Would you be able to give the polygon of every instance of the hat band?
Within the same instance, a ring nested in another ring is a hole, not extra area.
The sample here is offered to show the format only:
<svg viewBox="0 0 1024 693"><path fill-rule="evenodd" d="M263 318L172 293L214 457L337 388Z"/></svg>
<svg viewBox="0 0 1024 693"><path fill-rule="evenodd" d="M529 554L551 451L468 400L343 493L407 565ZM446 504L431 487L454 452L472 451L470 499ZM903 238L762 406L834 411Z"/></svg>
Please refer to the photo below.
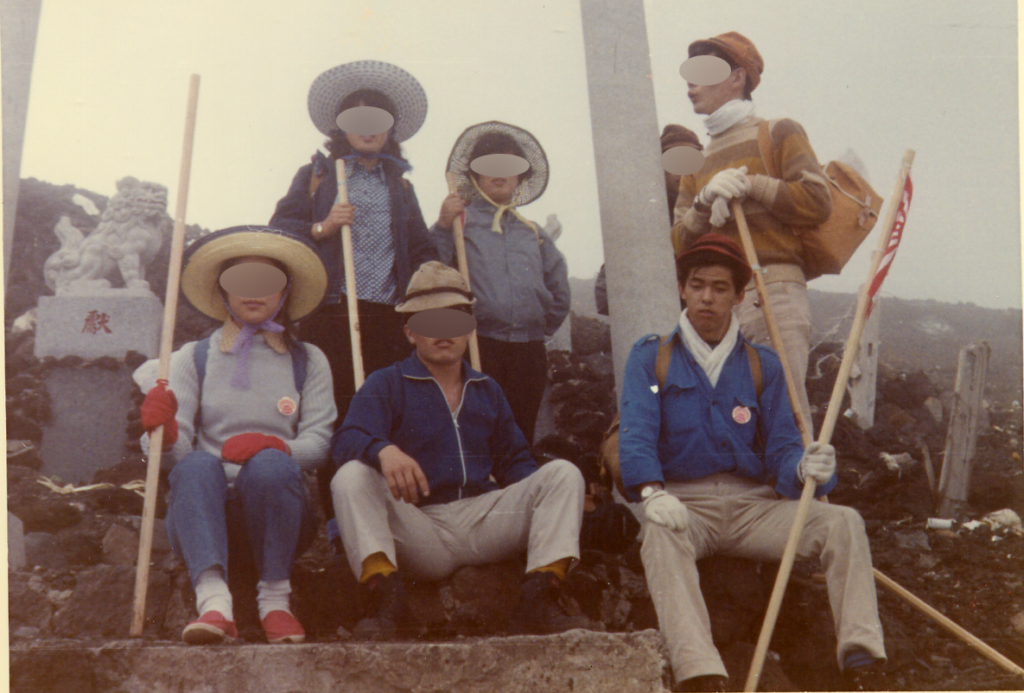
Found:
<svg viewBox="0 0 1024 693"><path fill-rule="evenodd" d="M456 287L436 287L432 288L424 289L408 293L404 296L404 301L407 302L411 299L426 295L430 295L444 293L456 293L462 295L471 300L475 298L472 292Z"/></svg>

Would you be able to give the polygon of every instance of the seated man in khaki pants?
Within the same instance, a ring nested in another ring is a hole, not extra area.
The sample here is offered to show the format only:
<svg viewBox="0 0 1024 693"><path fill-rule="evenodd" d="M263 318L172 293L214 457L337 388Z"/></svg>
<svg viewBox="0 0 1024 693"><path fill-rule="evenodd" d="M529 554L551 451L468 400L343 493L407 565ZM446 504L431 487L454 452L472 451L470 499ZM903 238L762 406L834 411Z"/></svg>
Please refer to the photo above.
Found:
<svg viewBox="0 0 1024 693"><path fill-rule="evenodd" d="M799 503L804 478L814 479L819 496L835 488L835 450L817 442L804 448L793 418L779 359L768 347L754 347L741 335L734 311L753 272L738 246L722 234L705 234L677 259L679 291L687 306L664 346L656 334L640 339L631 350L624 372L619 444L621 478L628 495L642 501L645 521L641 556L659 624L667 642L677 690L727 691L727 672L712 639L709 616L700 591L696 560L715 553L764 561L781 558ZM852 508L812 502L797 552L800 557L819 556L824 568L838 641L838 659L851 690L875 689L880 683L885 656L868 542L862 518ZM670 349L667 373L660 387L655 364L662 349Z"/></svg>
<svg viewBox="0 0 1024 693"><path fill-rule="evenodd" d="M350 568L370 593L370 614L356 625L356 635L378 638L394 636L407 618L403 573L433 580L445 578L460 567L500 561L527 551L527 577L520 591L517 630L548 633L586 626L587 619L565 615L557 601L558 591L572 560L580 558L578 542L583 510L584 482L577 468L565 460L555 460L538 469L501 389L493 379L474 370L463 359L474 324L471 310L474 300L460 272L436 262L427 262L413 276L398 312L408 315L404 330L416 353L403 361L371 374L354 399L343 424L332 439L332 458L340 467L331 484L334 506Z"/></svg>

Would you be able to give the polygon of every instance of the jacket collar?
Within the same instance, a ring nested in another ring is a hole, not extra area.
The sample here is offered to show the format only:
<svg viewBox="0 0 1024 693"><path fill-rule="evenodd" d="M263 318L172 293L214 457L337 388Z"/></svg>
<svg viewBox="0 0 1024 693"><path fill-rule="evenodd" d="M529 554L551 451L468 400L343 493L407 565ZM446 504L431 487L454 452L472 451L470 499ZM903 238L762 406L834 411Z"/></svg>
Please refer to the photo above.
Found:
<svg viewBox="0 0 1024 693"><path fill-rule="evenodd" d="M414 353L398 364L401 374L405 377L413 379L434 379L434 377L420 359L414 350ZM462 364L464 382L479 381L485 380L488 376L471 368L464 358Z"/></svg>

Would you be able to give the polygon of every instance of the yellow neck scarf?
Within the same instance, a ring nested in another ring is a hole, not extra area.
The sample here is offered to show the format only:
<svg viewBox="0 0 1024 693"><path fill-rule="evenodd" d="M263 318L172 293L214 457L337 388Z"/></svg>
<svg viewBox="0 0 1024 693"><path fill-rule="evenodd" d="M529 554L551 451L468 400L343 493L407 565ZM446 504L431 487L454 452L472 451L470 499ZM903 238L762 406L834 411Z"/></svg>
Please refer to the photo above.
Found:
<svg viewBox="0 0 1024 693"><path fill-rule="evenodd" d="M474 188L481 198L496 208L496 211L492 223L491 230L496 233L503 233L500 223L503 214L507 211L509 212L526 225L534 232L540 242L539 232L533 223L525 218L516 210L516 206L521 190L518 186L510 204L506 205L500 205L492 200L481 190L473 176L469 174L469 178Z"/></svg>

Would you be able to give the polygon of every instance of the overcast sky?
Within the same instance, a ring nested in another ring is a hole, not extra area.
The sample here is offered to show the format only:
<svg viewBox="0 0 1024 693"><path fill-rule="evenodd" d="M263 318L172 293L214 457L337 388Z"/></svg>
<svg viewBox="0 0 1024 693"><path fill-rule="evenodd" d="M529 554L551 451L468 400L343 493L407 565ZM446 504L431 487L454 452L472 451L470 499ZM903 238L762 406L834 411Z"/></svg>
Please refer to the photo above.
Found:
<svg viewBox="0 0 1024 693"><path fill-rule="evenodd" d="M430 102L425 126L404 147L425 218L432 223L445 193L444 166L455 139L467 126L485 120L502 120L533 131L547 151L553 175L544 196L521 211L538 222L556 212L565 227L558 244L567 257L571 276L592 277L603 261L578 0L448 0L445 4L412 0L252 2L88 0L44 0L39 25L21 175L113 195L115 181L127 174L168 185L173 215L189 74L202 77L187 220L214 229L245 223L265 223L297 170L324 141L307 116L308 86L321 71L350 60L379 59L400 65L421 80ZM904 149L915 148L915 194L902 247L882 293L904 297L973 302L988 307L1021 307L1016 3L1011 0L882 2L878 0L685 2L678 0L645 1L659 124L678 121L708 140L700 118L692 113L678 69L690 41L735 29L755 41L767 65L754 101L761 116L794 118L804 126L821 161L836 158L849 146L862 158L877 192L890 195ZM815 280L813 289L855 291L865 276L873 235L841 276Z"/></svg>

